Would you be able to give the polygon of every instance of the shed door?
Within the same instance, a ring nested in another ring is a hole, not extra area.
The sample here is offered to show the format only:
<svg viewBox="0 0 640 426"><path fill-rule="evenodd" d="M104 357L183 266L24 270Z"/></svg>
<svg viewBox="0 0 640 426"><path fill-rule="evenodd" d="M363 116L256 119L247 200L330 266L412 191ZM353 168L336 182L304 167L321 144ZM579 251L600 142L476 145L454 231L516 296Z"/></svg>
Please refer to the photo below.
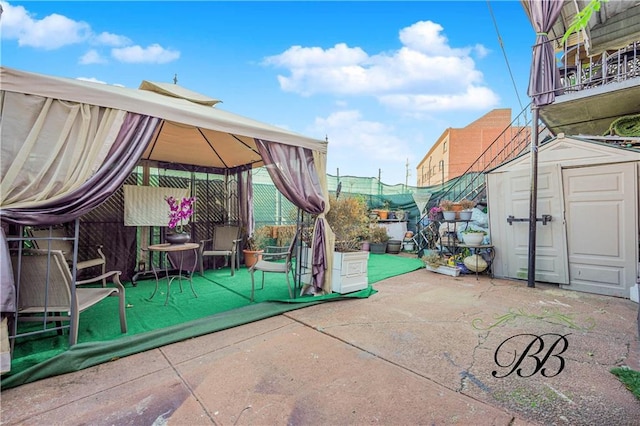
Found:
<svg viewBox="0 0 640 426"><path fill-rule="evenodd" d="M564 284L568 284L567 255L565 233L563 217L563 208L560 170L558 166L545 166L538 169L537 217L544 215L552 215L552 220L545 225L541 222L537 222L536 235L536 266L535 277L536 281ZM528 279L529 237L529 222L515 222L505 226L505 237L508 253L504 254L507 258L507 267L506 276L510 278L523 279ZM510 199L506 202L507 216L512 215L516 218L529 218L530 193L531 183L529 170L504 174L507 181L506 196Z"/></svg>
<svg viewBox="0 0 640 426"><path fill-rule="evenodd" d="M638 225L635 216L638 190L635 164L630 163L563 169L569 264L570 289L613 296L629 297L629 287L635 285Z"/></svg>

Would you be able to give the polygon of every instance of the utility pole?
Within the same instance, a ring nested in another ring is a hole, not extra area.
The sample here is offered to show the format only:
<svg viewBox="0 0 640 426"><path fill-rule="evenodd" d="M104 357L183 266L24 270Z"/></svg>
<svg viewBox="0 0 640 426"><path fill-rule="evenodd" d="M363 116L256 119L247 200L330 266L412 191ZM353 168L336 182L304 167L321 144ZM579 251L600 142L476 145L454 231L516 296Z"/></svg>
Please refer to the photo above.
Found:
<svg viewBox="0 0 640 426"><path fill-rule="evenodd" d="M408 158L407 157L406 164L406 172L405 183L405 187L408 187L408 179L410 175L409 164Z"/></svg>

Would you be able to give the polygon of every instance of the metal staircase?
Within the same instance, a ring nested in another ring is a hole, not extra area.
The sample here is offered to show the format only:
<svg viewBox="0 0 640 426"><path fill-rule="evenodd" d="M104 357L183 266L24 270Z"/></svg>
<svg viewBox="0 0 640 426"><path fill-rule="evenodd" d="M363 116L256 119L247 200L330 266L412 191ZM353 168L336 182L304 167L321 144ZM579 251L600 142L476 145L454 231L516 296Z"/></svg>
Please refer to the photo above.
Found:
<svg viewBox="0 0 640 426"><path fill-rule="evenodd" d="M466 198L472 200L477 201L484 197L486 184L485 176L487 172L527 151L530 146L532 127L532 120L527 114L530 108L529 104L501 133L468 168L463 174L449 181L444 189L438 193L433 194L423 213L423 218L427 215L430 208L439 204L440 200L447 199L456 202ZM539 125L539 140L542 141L550 134L544 125Z"/></svg>

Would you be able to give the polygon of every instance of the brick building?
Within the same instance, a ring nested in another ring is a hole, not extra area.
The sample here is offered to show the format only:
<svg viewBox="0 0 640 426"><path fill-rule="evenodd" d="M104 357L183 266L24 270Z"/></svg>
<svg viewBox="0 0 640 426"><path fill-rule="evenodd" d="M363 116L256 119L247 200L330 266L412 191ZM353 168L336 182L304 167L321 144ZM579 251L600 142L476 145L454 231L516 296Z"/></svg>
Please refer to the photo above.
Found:
<svg viewBox="0 0 640 426"><path fill-rule="evenodd" d="M510 142L502 136L506 133L511 134L511 108L495 109L463 128L447 128L417 166L417 186L428 186L437 185L464 174L469 168L494 141L500 140L497 144L506 144ZM500 146L493 145L492 150L500 149Z"/></svg>

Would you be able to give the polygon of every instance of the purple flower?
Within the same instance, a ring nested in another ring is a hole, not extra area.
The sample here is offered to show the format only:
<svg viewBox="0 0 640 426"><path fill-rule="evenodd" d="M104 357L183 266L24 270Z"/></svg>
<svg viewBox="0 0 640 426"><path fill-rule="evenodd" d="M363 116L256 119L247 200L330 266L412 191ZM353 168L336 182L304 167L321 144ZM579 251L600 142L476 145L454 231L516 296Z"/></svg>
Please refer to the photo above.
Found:
<svg viewBox="0 0 640 426"><path fill-rule="evenodd" d="M183 230L183 221L192 216L194 212L193 208L196 198L194 197L185 197L179 202L172 196L168 197L164 197L168 204L170 209L168 227L172 229L176 228L176 232L181 233Z"/></svg>
<svg viewBox="0 0 640 426"><path fill-rule="evenodd" d="M442 213L443 209L441 207L437 206L430 208L428 215L429 219L433 221L437 219L439 214Z"/></svg>

